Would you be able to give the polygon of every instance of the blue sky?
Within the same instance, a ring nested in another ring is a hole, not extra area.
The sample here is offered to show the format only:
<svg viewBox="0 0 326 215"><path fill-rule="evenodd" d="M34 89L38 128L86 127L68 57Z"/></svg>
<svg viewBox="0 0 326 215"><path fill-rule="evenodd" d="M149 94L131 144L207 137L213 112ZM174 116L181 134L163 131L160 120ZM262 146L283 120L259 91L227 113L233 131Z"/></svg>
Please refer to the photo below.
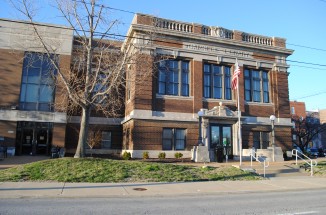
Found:
<svg viewBox="0 0 326 215"><path fill-rule="evenodd" d="M290 62L289 89L290 100L302 101L306 103L306 110L326 109L326 0L233 0L203 0L199 1L179 0L166 0L162 1L148 0L101 0L100 3L110 7L135 12L150 14L169 19L204 24L210 26L218 26L233 30L238 30L246 32L268 36L275 36L287 39L287 48L294 50L294 54L288 58L288 60L323 65L322 66ZM45 0L35 0L39 3L37 7L39 11L38 21L57 24L64 24L55 11ZM120 32L125 34L132 20L133 14L110 9L110 14L114 18L121 20L122 24L119 28ZM9 5L7 0L1 0L0 15L1 18L22 19ZM310 49L301 47L300 46L312 47Z"/></svg>

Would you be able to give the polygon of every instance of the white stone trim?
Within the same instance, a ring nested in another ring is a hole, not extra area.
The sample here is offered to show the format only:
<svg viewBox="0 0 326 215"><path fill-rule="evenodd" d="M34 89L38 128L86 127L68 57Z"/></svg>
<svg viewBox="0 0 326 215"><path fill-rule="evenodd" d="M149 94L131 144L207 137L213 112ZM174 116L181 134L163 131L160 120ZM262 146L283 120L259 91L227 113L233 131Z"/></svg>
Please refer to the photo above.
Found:
<svg viewBox="0 0 326 215"><path fill-rule="evenodd" d="M271 122L269 117L242 117L244 120L242 122L243 125L271 125ZM291 118L276 118L275 122L275 126L287 126L292 127L293 125L291 121Z"/></svg>
<svg viewBox="0 0 326 215"><path fill-rule="evenodd" d="M0 19L0 48L4 49L13 50L28 51L41 52L45 52L45 51L34 31L31 22L18 21L5 19ZM37 23L34 23L36 28L38 29L39 33L44 40L47 45L49 50L53 50L53 53L67 55L71 55L73 39L73 29L62 26Z"/></svg>
<svg viewBox="0 0 326 215"><path fill-rule="evenodd" d="M51 112L31 111L11 110L0 110L0 120L7 121L25 121L44 122L63 123L67 123L67 117L66 113L62 112Z"/></svg>
<svg viewBox="0 0 326 215"><path fill-rule="evenodd" d="M90 117L90 124L107 125L121 125L121 123L123 119L121 118L115 118L97 117ZM68 118L67 122L70 123L80 123L81 121L81 116L68 116Z"/></svg>
<svg viewBox="0 0 326 215"><path fill-rule="evenodd" d="M174 121L181 121L192 122L196 122L198 121L197 116L197 114L189 113L169 112L154 111L146 110L140 110L136 109L132 111L131 111L130 115L126 116L124 120L121 122L122 124L132 119L140 119L155 120Z"/></svg>
<svg viewBox="0 0 326 215"><path fill-rule="evenodd" d="M178 96L168 95L164 95L156 94L156 98L159 99L167 99L182 100L191 100L191 101L193 100L193 96Z"/></svg>

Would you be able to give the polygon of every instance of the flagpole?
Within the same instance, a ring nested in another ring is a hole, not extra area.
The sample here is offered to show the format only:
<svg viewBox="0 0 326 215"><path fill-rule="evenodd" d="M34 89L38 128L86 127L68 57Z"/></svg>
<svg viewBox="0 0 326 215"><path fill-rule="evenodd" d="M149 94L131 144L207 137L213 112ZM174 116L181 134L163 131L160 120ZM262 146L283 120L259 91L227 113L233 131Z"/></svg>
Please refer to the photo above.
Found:
<svg viewBox="0 0 326 215"><path fill-rule="evenodd" d="M240 167L242 164L242 145L241 128L241 118L240 101L240 92L239 87L240 89L239 84L239 75L237 78L237 100L238 116L238 140L239 148L240 154L239 152L240 158ZM236 57L236 63L238 67L238 61Z"/></svg>
<svg viewBox="0 0 326 215"><path fill-rule="evenodd" d="M241 118L240 103L239 84L239 77L237 77L237 101L238 105L237 103L238 109L238 139L239 143L240 157L240 167L242 164L242 145L241 128Z"/></svg>

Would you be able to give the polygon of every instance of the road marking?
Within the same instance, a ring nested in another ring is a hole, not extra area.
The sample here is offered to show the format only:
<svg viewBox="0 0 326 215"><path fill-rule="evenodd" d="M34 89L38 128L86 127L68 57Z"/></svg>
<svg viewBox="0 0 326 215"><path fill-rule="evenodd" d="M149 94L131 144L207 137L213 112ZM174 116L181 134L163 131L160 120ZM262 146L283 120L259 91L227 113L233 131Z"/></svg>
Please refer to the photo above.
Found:
<svg viewBox="0 0 326 215"><path fill-rule="evenodd" d="M296 212L292 213L278 214L279 215L300 215L313 214L317 214L320 212L318 211L308 211L304 212Z"/></svg>

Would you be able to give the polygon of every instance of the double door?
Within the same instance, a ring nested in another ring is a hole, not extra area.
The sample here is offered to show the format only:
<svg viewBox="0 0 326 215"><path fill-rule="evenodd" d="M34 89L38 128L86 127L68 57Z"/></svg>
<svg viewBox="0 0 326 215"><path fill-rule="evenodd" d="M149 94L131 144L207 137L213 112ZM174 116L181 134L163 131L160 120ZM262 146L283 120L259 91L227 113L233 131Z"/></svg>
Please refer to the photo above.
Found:
<svg viewBox="0 0 326 215"><path fill-rule="evenodd" d="M43 155L49 154L50 146L51 146L52 134L52 124L50 123L24 122L19 122L17 130L17 150L18 154L29 154L34 155L39 154L45 154Z"/></svg>
<svg viewBox="0 0 326 215"><path fill-rule="evenodd" d="M211 124L210 127L210 146L211 150L223 150L223 156L226 157L226 156L231 159L233 158L233 152L232 147L233 149L232 142L232 127L231 125Z"/></svg>

